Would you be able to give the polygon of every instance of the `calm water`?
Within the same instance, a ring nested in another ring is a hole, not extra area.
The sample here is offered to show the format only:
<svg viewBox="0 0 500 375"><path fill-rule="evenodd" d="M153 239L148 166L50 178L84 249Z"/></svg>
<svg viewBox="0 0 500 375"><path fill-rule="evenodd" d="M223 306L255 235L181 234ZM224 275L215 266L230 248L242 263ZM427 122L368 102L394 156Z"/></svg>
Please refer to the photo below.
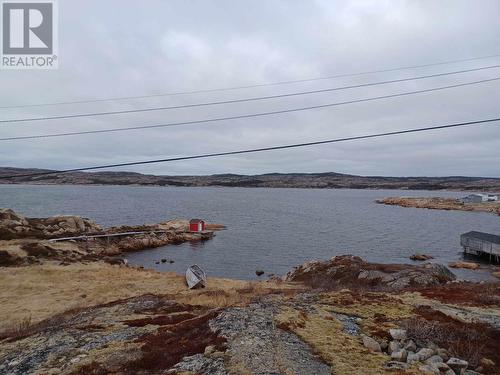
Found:
<svg viewBox="0 0 500 375"><path fill-rule="evenodd" d="M370 261L412 263L407 258L416 251L432 254L438 262L446 263L460 259L459 235L471 229L500 234L500 217L489 214L404 208L375 204L375 199L388 196L427 196L434 195L456 197L463 193L413 191L281 189L213 188L90 186L38 186L0 185L0 207L10 207L30 217L70 214L92 218L103 226L152 223L174 218L200 217L208 221L227 225L228 229L217 233L215 239L202 243L188 243L128 254L127 257L131 263L163 271L184 272L187 266L196 263L203 267L209 275L245 279L256 278L255 269L261 269L268 273L283 274L294 266L313 259L327 259L338 254L356 254ZM471 279L485 278L485 273L480 271L459 271L459 276ZM173 259L176 263L155 265L161 258Z"/></svg>

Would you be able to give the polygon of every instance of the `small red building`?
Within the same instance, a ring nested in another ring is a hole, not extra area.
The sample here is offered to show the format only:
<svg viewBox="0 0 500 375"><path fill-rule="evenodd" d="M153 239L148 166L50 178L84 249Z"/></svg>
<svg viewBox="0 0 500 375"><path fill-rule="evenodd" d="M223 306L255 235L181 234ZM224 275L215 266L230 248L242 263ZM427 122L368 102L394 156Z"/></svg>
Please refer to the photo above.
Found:
<svg viewBox="0 0 500 375"><path fill-rule="evenodd" d="M205 230L205 223L203 220L199 219L191 219L189 223L189 228L191 232L200 232Z"/></svg>

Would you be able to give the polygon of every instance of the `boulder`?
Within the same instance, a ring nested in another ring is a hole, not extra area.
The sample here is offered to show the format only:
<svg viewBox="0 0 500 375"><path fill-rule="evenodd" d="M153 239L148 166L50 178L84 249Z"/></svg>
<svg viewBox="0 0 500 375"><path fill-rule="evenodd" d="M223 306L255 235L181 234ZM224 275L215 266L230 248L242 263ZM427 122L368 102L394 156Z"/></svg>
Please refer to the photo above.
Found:
<svg viewBox="0 0 500 375"><path fill-rule="evenodd" d="M421 348L417 353L419 356L421 361L425 361L431 357L435 354L435 351L433 349L427 348Z"/></svg>
<svg viewBox="0 0 500 375"><path fill-rule="evenodd" d="M468 366L468 362L454 357L452 357L445 363L457 374L462 374L466 370Z"/></svg>
<svg viewBox="0 0 500 375"><path fill-rule="evenodd" d="M425 361L426 364L431 364L443 363L443 359L438 355L434 355L432 356L426 360Z"/></svg>
<svg viewBox="0 0 500 375"><path fill-rule="evenodd" d="M391 336L394 340L398 340L402 341L406 340L407 336L407 331L402 329L390 329L389 332Z"/></svg>
<svg viewBox="0 0 500 375"><path fill-rule="evenodd" d="M405 344L404 348L408 351L415 352L417 350L417 346L414 341L410 339Z"/></svg>
<svg viewBox="0 0 500 375"><path fill-rule="evenodd" d="M434 367L430 365L424 365L419 367L419 371L425 374L440 374L439 370Z"/></svg>
<svg viewBox="0 0 500 375"><path fill-rule="evenodd" d="M401 345L399 341L391 341L388 346L388 352L390 355L393 351L394 352L401 350Z"/></svg>
<svg viewBox="0 0 500 375"><path fill-rule="evenodd" d="M411 286L426 286L446 283L457 278L445 266L433 263L419 265L397 264L382 264L365 262L360 257L349 255L335 256L327 261L317 261L309 262L295 268L283 277L284 281L291 281L300 282L316 288L331 289L346 286L353 288L359 287L372 288L386 287L396 290Z"/></svg>
<svg viewBox="0 0 500 375"><path fill-rule="evenodd" d="M407 363L412 364L417 362L421 362L421 358L419 354L412 352L408 352L407 359Z"/></svg>
<svg viewBox="0 0 500 375"><path fill-rule="evenodd" d="M480 268L480 265L476 263L470 262L459 261L459 262L450 263L449 266L449 267L454 268L458 268L475 270Z"/></svg>
<svg viewBox="0 0 500 375"><path fill-rule="evenodd" d="M410 256L410 259L416 261L424 261L432 259L434 259L434 257L433 256L424 254L417 253Z"/></svg>
<svg viewBox="0 0 500 375"><path fill-rule="evenodd" d="M371 351L376 352L382 352L380 345L377 341L370 337L365 335L363 335L361 336L363 343L363 345Z"/></svg>
<svg viewBox="0 0 500 375"><path fill-rule="evenodd" d="M408 353L405 349L400 349L402 350L392 352L391 354L391 358L396 361L402 362L406 362Z"/></svg>
<svg viewBox="0 0 500 375"><path fill-rule="evenodd" d="M386 363L384 367L387 369L392 370L404 370L408 368L410 366L406 363L397 361L390 361Z"/></svg>

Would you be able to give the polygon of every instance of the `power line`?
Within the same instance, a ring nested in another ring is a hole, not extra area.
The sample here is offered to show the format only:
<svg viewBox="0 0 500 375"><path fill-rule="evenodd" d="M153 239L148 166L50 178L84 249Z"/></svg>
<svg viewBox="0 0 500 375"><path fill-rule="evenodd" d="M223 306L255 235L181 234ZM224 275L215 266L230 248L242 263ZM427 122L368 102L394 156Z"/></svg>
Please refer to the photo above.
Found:
<svg viewBox="0 0 500 375"><path fill-rule="evenodd" d="M99 112L80 114L61 115L14 119L0 120L0 123L13 123L41 121L67 119L87 117L91 117L122 114L138 113L179 109L239 103L245 102L258 101L280 98L297 96L344 90L349 89L389 84L438 77L477 71L496 68L500 67L500 64L496 65L463 70L435 74L410 78L397 79L361 84L314 90L266 96L255 97L238 99L181 105L171 106L166 106L138 109Z"/></svg>
<svg viewBox="0 0 500 375"><path fill-rule="evenodd" d="M5 176L0 176L0 179L7 179L23 177L29 177L49 175L81 171L119 167L160 163L177 161L197 159L213 157L243 154L294 148L318 145L351 141L364 139L375 138L397 135L460 127L489 123L500 121L500 117L496 118L443 125L419 128L372 134L333 139L284 145L267 147L233 151L195 155L191 156L178 157L143 161L112 164L88 167L68 169L60 171L38 172L39 173L24 174Z"/></svg>
<svg viewBox="0 0 500 375"><path fill-rule="evenodd" d="M65 101L49 103L30 104L7 106L0 106L0 109L7 109L50 106L76 104L81 104L114 101L151 98L158 97L176 96L192 94L218 92L273 86L309 82L339 78L350 77L403 70L420 68L443 65L477 60L500 57L500 54L489 55L477 57L453 60L417 65L407 66L385 69L342 74L302 79L266 83L219 88L206 89L156 94L136 96L129 96L94 99L85 100Z"/></svg>
<svg viewBox="0 0 500 375"><path fill-rule="evenodd" d="M494 78L439 87L380 96L326 104L281 110L240 115L190 121L151 125L137 126L121 128L116 128L71 132L58 133L0 138L0 141L35 139L60 137L91 134L117 132L178 126L183 126L223 121L228 120L233 120L266 116L316 109L332 107L350 104L379 100L416 94L436 91L466 86L489 82L498 81L500 77Z"/></svg>

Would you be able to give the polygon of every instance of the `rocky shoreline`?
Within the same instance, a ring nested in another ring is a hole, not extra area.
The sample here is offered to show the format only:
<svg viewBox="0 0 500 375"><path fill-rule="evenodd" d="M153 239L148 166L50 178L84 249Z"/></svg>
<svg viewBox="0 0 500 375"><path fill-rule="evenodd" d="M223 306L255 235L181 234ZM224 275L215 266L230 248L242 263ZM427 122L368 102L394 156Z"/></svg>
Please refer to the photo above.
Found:
<svg viewBox="0 0 500 375"><path fill-rule="evenodd" d="M389 197L375 201L381 204L412 208L420 208L444 210L450 210L469 211L493 213L493 214L500 215L500 202L466 203L462 203L457 199L437 197Z"/></svg>
<svg viewBox="0 0 500 375"><path fill-rule="evenodd" d="M115 257L123 253L158 247L190 241L204 241L213 238L215 230L223 229L224 225L214 224L208 224L207 231L196 233L190 232L188 220L172 220L157 224L134 226L123 226L107 228L103 228L89 219L76 216L58 216L46 218L28 218L9 209L1 209L0 214L0 266L15 266L29 264L37 264L47 261L56 261L66 263L81 261L93 261L102 260L110 262L116 262ZM89 237L94 235L141 232L124 236L97 238ZM77 236L90 236L84 239L53 242L49 240Z"/></svg>
<svg viewBox="0 0 500 375"><path fill-rule="evenodd" d="M316 261L297 266L285 275L258 282L209 278L205 289L187 290L183 276L130 267L109 260L123 252L175 242L208 239L212 234L189 233L186 221L178 220L151 225L102 229L90 220L71 217L28 219L9 210L2 210L0 225L10 238L0 242L0 374L34 375L174 374L182 375L313 374L434 374L459 375L496 374L500 372L500 283L475 283L459 281L449 269L439 264L423 263L416 265L370 263L351 255L337 256L325 261ZM147 234L111 240L48 242L49 238L104 232L143 231ZM222 229L217 224L210 229Z"/></svg>

